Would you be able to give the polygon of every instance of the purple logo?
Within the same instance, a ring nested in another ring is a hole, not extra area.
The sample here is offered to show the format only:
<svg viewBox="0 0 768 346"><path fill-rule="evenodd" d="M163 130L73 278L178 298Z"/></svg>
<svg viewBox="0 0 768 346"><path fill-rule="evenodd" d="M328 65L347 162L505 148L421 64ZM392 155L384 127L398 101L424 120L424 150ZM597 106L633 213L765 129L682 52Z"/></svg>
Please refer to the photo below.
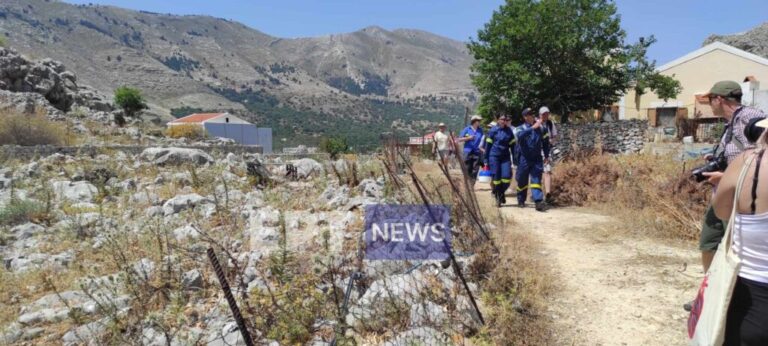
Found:
<svg viewBox="0 0 768 346"><path fill-rule="evenodd" d="M445 205L367 205L365 209L365 227L366 259L373 260L443 260L449 258L451 237L450 216L450 207Z"/></svg>

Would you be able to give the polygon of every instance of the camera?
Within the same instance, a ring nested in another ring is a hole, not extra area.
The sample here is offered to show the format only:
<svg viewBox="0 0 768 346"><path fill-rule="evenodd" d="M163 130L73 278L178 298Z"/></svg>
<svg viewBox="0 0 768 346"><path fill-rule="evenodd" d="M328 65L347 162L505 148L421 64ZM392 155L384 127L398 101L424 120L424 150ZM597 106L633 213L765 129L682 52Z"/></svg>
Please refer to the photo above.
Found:
<svg viewBox="0 0 768 346"><path fill-rule="evenodd" d="M727 168L728 162L723 152L717 156L710 158L706 164L700 167L693 169L691 173L696 182L701 182L709 178L703 175L705 173L718 172L723 171Z"/></svg>

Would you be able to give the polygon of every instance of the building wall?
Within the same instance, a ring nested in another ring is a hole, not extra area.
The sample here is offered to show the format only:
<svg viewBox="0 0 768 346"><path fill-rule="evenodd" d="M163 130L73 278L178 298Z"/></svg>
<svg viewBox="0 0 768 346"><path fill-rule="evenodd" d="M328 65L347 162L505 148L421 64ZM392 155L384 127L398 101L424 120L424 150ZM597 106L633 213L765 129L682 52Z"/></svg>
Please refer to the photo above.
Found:
<svg viewBox="0 0 768 346"><path fill-rule="evenodd" d="M272 141L272 132L271 128L257 128L255 125L249 124L215 123L205 122L205 129L208 135L214 137L220 137L234 139L238 144L247 145L254 145L262 147L265 154L271 154L273 146Z"/></svg>
<svg viewBox="0 0 768 346"><path fill-rule="evenodd" d="M719 49L717 49L661 72L663 75L673 76L681 82L683 89L676 99L665 102L661 100L652 92L648 91L640 97L636 97L634 90L630 90L628 94L623 98L624 119L647 119L647 109L652 108L680 107L687 108L689 117L694 117L694 95L706 93L713 84L722 80L732 80L741 83L746 76L753 76L764 85L768 85L768 66L756 62Z"/></svg>

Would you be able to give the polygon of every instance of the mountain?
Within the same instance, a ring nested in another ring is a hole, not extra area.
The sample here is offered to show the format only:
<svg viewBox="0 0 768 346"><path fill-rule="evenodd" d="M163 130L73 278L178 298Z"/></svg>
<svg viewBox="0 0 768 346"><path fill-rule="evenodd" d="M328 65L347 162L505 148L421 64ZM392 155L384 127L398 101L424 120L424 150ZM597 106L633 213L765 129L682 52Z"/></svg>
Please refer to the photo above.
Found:
<svg viewBox="0 0 768 346"><path fill-rule="evenodd" d="M407 134L421 133L429 123L441 120L459 126L466 106L473 104L476 95L469 76L472 59L463 43L418 30L400 30L388 31L378 27L368 27L357 32L313 38L287 39L274 37L233 21L205 16L180 16L128 10L109 6L74 5L52 0L4 0L0 5L0 32L11 47L32 58L49 57L62 62L79 76L79 81L107 94L123 84L141 88L155 112L168 117L199 110L231 110L274 129L287 142L301 140L315 142L322 136L341 134L350 137L353 143L370 142L372 130L377 138L379 132L395 130Z"/></svg>
<svg viewBox="0 0 768 346"><path fill-rule="evenodd" d="M703 45L709 44L713 42L718 41L752 53L764 57L768 57L768 21L746 32L729 35L712 35L706 39Z"/></svg>

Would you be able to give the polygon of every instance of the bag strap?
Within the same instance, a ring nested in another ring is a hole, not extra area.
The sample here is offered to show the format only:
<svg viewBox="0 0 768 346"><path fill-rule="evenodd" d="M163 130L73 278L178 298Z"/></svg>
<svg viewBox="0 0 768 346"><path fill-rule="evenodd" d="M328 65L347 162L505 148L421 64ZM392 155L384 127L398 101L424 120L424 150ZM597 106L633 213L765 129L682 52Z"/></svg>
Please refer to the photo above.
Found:
<svg viewBox="0 0 768 346"><path fill-rule="evenodd" d="M754 215L756 214L756 209L757 189L758 187L760 170L763 156L765 152L765 149L759 151L756 162L756 166L755 171L753 178L753 184L751 194L752 201L751 202L751 214Z"/></svg>
<svg viewBox="0 0 768 346"><path fill-rule="evenodd" d="M751 154L747 159L740 173L738 181L735 189L733 205L732 210L728 224L725 233L724 238L727 242L726 253L731 250L733 244L733 240L732 233L735 226L735 219L737 212L738 201L742 191L745 179L750 167L756 156L757 155ZM742 243L743 246L743 240Z"/></svg>

